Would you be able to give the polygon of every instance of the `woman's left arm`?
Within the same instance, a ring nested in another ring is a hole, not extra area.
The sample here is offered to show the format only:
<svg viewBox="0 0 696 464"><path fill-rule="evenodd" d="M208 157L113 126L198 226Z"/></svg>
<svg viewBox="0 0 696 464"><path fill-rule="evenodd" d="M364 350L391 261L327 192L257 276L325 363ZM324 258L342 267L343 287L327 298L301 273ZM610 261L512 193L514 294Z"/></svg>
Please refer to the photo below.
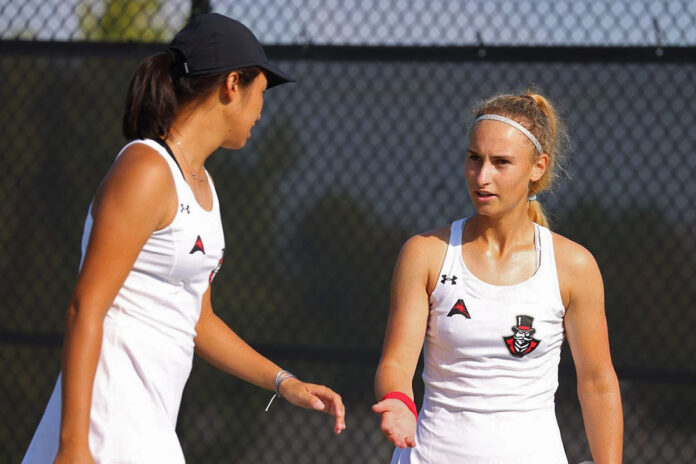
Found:
<svg viewBox="0 0 696 464"><path fill-rule="evenodd" d="M623 415L618 380L611 359L604 305L604 289L600 271L594 258L589 251L571 241L561 238L556 249L562 252L558 258L559 270L559 278L567 309L564 320L566 333L574 361L577 375L577 389L587 436L595 464L619 464L622 460L623 430Z"/></svg>
<svg viewBox="0 0 696 464"><path fill-rule="evenodd" d="M213 311L209 287L203 296L201 314L196 327L195 349L197 354L206 361L222 370L257 386L275 391L275 379L281 368L255 350L243 340L221 319ZM326 386L307 383L294 378L289 378L281 382L279 390L283 397L296 406L325 412L335 417L334 433L338 434L345 429L345 409L340 396Z"/></svg>

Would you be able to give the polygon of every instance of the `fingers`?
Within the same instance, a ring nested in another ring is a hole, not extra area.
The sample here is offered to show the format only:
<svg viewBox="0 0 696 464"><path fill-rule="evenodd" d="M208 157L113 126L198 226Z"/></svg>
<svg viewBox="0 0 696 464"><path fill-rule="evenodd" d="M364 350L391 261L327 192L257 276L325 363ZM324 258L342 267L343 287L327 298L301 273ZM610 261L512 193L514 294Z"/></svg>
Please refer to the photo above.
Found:
<svg viewBox="0 0 696 464"><path fill-rule="evenodd" d="M313 395L309 395L308 400L309 406L310 404L311 409L314 409L318 411L324 411L328 408L327 407L319 398Z"/></svg>
<svg viewBox="0 0 696 464"><path fill-rule="evenodd" d="M345 418L345 407L340 396L336 394L336 399L333 403L333 408L330 413L335 416L335 420L334 433L339 434L346 429Z"/></svg>
<svg viewBox="0 0 696 464"><path fill-rule="evenodd" d="M393 400L389 399L378 402L371 407L373 411L382 415L381 428L382 433L386 436L393 445L400 448L415 447L415 434L416 424L412 414L405 406L405 411L400 410L399 403L393 405Z"/></svg>
<svg viewBox="0 0 696 464"><path fill-rule="evenodd" d="M334 433L338 435L344 430L346 429L345 418L345 410L343 406L334 414L335 418Z"/></svg>
<svg viewBox="0 0 696 464"><path fill-rule="evenodd" d="M383 432L385 435L394 446L401 448L413 447L415 446L415 442L413 438L391 431L386 434L383 428Z"/></svg>
<svg viewBox="0 0 696 464"><path fill-rule="evenodd" d="M334 430L334 434L339 434L346 429L345 418L345 408L341 396L326 386L299 382L297 385L289 384L288 387L296 389L294 393L298 396L293 397L290 391L285 394L286 398L295 404L299 406L327 413L335 417Z"/></svg>
<svg viewBox="0 0 696 464"><path fill-rule="evenodd" d="M341 396L329 388L324 386L311 385L310 392L325 406L319 410L321 410L335 417L334 433L339 434L346 428L345 421L345 408Z"/></svg>
<svg viewBox="0 0 696 464"><path fill-rule="evenodd" d="M382 413L390 410L389 406L388 408L388 404L385 400L377 403L372 406L372 411L378 413Z"/></svg>

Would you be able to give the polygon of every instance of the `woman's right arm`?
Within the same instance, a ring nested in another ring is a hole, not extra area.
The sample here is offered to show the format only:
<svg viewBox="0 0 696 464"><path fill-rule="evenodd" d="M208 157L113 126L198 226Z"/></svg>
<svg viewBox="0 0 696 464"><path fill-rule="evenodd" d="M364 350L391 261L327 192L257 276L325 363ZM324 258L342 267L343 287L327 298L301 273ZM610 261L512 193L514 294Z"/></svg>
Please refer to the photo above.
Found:
<svg viewBox="0 0 696 464"><path fill-rule="evenodd" d="M83 264L68 308L62 366L62 411L58 453L55 463L93 462L89 451L88 436L92 388L101 348L103 320L108 309L130 270L142 247L152 232L167 225L176 213L175 189L168 166L161 156L145 145L138 144L130 147L117 159L97 191L92 207L93 225Z"/></svg>
<svg viewBox="0 0 696 464"><path fill-rule="evenodd" d="M403 247L396 264L392 280L390 300L390 310L382 354L375 378L375 391L378 401L390 392L401 392L413 400L414 396L412 385L413 378L423 344L426 330L429 311L429 293L435 285L432 269L437 265L436 274L446 249L437 234L415 236L408 240ZM382 431L394 445L402 448L415 446L416 417L402 401L391 398L382 400L375 404L372 409L382 416L381 427Z"/></svg>

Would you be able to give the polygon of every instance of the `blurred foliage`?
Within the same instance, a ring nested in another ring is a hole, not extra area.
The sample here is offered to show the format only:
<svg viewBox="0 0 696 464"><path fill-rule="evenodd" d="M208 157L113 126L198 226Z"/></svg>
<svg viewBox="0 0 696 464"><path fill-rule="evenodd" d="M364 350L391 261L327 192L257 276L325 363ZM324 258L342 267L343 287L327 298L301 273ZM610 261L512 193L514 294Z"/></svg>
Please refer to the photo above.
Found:
<svg viewBox="0 0 696 464"><path fill-rule="evenodd" d="M157 42L165 41L171 36L172 30L159 14L165 0L103 0L103 2L84 1L79 4L77 10L81 29L86 39L94 41L130 41Z"/></svg>

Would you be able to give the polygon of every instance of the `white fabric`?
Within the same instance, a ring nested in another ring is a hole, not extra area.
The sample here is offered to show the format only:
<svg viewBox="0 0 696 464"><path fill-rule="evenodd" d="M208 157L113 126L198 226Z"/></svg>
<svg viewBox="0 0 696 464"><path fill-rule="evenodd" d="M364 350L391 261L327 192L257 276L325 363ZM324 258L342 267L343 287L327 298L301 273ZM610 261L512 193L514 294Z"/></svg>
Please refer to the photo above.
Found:
<svg viewBox="0 0 696 464"><path fill-rule="evenodd" d="M224 240L217 196L210 178L213 200L212 211L207 211L200 207L177 165L163 147L153 140L139 140L131 143L143 143L157 151L168 163L176 186L178 205L176 216L170 225L152 234L145 244L105 317L102 347L94 381L90 418L89 447L98 464L175 464L184 462L175 427L183 389L191 370L194 348L195 326L200 315L202 297L222 262ZM51 464L58 448L61 402L60 376L45 412L24 459L23 464ZM82 245L83 259L92 226L91 212L85 223ZM199 238L202 249L195 246Z"/></svg>
<svg viewBox="0 0 696 464"><path fill-rule="evenodd" d="M495 120L513 126L521 132L533 143L539 154L543 153L542 147L540 143L536 137L528 130L523 126L517 122L511 119L495 114L486 114L479 117L473 122L472 127L477 123L482 120Z"/></svg>
<svg viewBox="0 0 696 464"><path fill-rule="evenodd" d="M425 363L423 377L425 388L423 406L419 416L415 449L396 450L391 463L470 463L567 464L554 411L554 395L558 384L557 375L563 337L563 318L565 311L561 298L550 230L535 224L538 258L538 267L533 276L518 284L506 286L489 284L476 277L467 269L462 255L461 242L464 219L452 223L450 240L439 281L430 297L430 312L424 348ZM506 343L505 338L526 330L519 316L532 317L532 341L538 341L536 347L521 355ZM459 311L453 310L460 298L464 302Z"/></svg>

